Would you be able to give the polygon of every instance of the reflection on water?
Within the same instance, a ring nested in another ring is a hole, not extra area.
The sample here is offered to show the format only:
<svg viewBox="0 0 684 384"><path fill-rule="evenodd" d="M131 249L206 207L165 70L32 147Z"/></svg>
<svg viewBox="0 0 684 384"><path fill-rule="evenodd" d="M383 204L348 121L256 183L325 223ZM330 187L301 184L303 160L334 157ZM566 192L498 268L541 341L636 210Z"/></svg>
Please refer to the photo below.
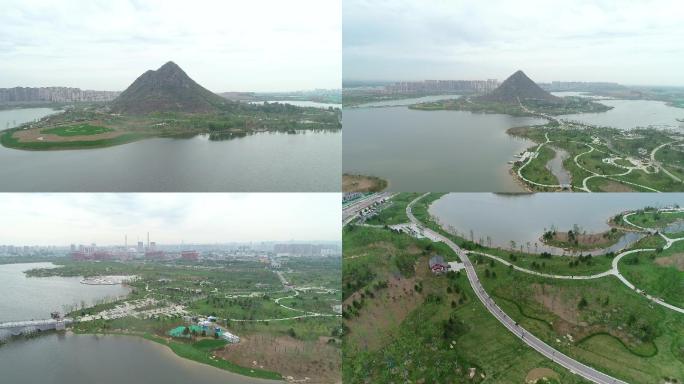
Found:
<svg viewBox="0 0 684 384"><path fill-rule="evenodd" d="M576 121L599 126L607 126L626 130L641 127L650 127L662 129L667 129L684 130L684 124L676 120L684 116L684 109L668 106L665 102L648 100L624 100L609 99L597 101L603 104L614 107L606 112L562 115L560 117L566 120Z"/></svg>
<svg viewBox="0 0 684 384"><path fill-rule="evenodd" d="M89 306L94 304L99 300L107 298L112 299L127 295L130 290L122 285L90 285L80 284L81 277L27 277L23 272L31 269L55 267L53 263L0 264L0 292L4 293L0 296L0 322L17 321L35 319L48 319L52 311L66 312L65 310L72 310L83 303Z"/></svg>
<svg viewBox="0 0 684 384"><path fill-rule="evenodd" d="M649 207L663 207L675 205L684 205L684 193L652 194L630 194L610 193L594 194L550 193L515 195L489 194L465 194L453 193L444 196L433 203L428 210L445 228L452 228L464 237L469 238L471 230L474 239L488 246L488 238L493 247L510 248L513 241L517 250L521 246L526 250L541 252L545 250L555 254L564 254L562 250L544 247L540 240L543 233L553 228L559 231L569 231L576 225L585 233L599 233L609 229L608 220L615 215L624 211ZM595 253L602 253L619 250L637 241L643 235L630 232L615 245Z"/></svg>
<svg viewBox="0 0 684 384"><path fill-rule="evenodd" d="M368 108L400 106L406 106L419 103L432 102L442 100L457 99L463 96L461 95L450 94L446 95L434 95L411 98L391 100L379 101L361 104L351 108Z"/></svg>
<svg viewBox="0 0 684 384"><path fill-rule="evenodd" d="M0 191L91 192L146 192L249 191L253 192L268 191L313 191L328 192L339 191L342 153L341 130L333 131L309 131L297 134L263 132L245 136L238 140L232 140L240 135L192 135L188 138L155 138L113 147L84 150L44 151L26 151L10 149L0 146Z"/></svg>
<svg viewBox="0 0 684 384"><path fill-rule="evenodd" d="M511 127L542 124L547 120L525 117L515 117L497 114L476 114L464 111L427 111L411 110L406 107L387 107L383 108L357 108L344 110L343 160L345 172L377 176L389 180L389 190L402 191L461 191L484 192L488 191L513 192L523 190L509 173L510 169L509 161L513 160L514 155L535 144L531 141L508 135L505 131Z"/></svg>
<svg viewBox="0 0 684 384"><path fill-rule="evenodd" d="M176 383L211 384L272 384L278 382L244 377L206 365L183 359L177 356L168 347L133 336L59 335L53 333L29 340L18 340L0 347L0 370L3 383L22 384L60 384L64 383L77 384L111 384L134 383L165 384Z"/></svg>
<svg viewBox="0 0 684 384"><path fill-rule="evenodd" d="M46 116L57 113L61 111L50 108L21 108L23 109L0 110L0 130L10 129L25 123L37 121Z"/></svg>
<svg viewBox="0 0 684 384"><path fill-rule="evenodd" d="M571 173L566 170L563 166L563 162L569 157L569 153L562 149L556 147L552 147L555 153L554 157L546 163L546 168L550 170L553 175L558 179L558 184L563 185L571 185Z"/></svg>
<svg viewBox="0 0 684 384"><path fill-rule="evenodd" d="M246 137L248 134L245 132L213 132L208 135L208 139L211 141L221 141L232 140L238 138Z"/></svg>

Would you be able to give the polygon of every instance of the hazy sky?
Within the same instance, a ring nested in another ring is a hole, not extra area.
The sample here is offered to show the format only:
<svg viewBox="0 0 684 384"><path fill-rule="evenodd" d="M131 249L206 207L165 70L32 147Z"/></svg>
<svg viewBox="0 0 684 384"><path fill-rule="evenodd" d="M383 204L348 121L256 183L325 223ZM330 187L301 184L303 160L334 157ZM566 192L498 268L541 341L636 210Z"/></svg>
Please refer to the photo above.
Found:
<svg viewBox="0 0 684 384"><path fill-rule="evenodd" d="M4 194L0 200L0 244L23 245L67 245L72 243L123 244L126 233L130 244L146 238L146 232L150 232L151 240L161 244L198 243L218 243L253 241L285 241L289 240L308 241L341 241L341 195L334 193L289 193L223 194L219 193L201 194L103 194Z"/></svg>
<svg viewBox="0 0 684 384"><path fill-rule="evenodd" d="M235 91L275 91L341 87L341 7L340 0L108 0L3 0L0 9L0 87L29 86L68 86L100 90L123 90L147 69L156 69L169 60L176 62L195 80L214 92Z"/></svg>
<svg viewBox="0 0 684 384"><path fill-rule="evenodd" d="M396 80L505 78L520 68L537 81L611 81L626 84L663 85L684 85L684 2L677 0L666 1L594 0L552 1L546 0L526 1L493 0L451 1L427 0L395 1L343 0L343 64L345 80Z"/></svg>

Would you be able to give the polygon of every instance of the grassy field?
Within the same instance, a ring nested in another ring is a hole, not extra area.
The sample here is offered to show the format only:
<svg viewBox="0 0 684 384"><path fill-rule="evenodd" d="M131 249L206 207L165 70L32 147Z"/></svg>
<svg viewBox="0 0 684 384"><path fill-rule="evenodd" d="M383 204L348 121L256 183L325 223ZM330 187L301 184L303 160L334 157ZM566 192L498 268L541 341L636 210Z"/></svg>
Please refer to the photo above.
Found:
<svg viewBox="0 0 684 384"><path fill-rule="evenodd" d="M345 323L343 381L350 383L426 382L453 383L469 382L504 383L522 382L534 368L549 368L562 383L584 383L580 379L543 358L511 335L484 309L471 290L466 278L455 274L435 276L428 272L427 260L431 254L440 253L448 260L456 260L456 255L441 243L436 244L377 228L358 227L344 232L344 240ZM410 259L410 268L398 268L397 256ZM358 273L365 269L371 272L363 277Z"/></svg>
<svg viewBox="0 0 684 384"><path fill-rule="evenodd" d="M278 103L265 103L261 105L233 102L224 104L221 111L203 114L189 114L172 112L164 113L152 113L145 115L114 115L101 106L81 105L61 113L48 116L37 122L4 131L0 137L0 144L7 147L25 150L83 149L105 147L124 144L152 137L165 137L184 138L206 133L212 141L228 140L264 131L295 133L298 131L327 130L335 131L341 129L341 110L300 107ZM50 133L61 137L94 136L88 140L71 141L65 140L42 140L20 141L13 135L17 132L23 132L27 129L43 133ZM97 134L105 134L112 131L118 131L122 134L111 138L98 139Z"/></svg>
<svg viewBox="0 0 684 384"><path fill-rule="evenodd" d="M484 286L507 313L531 332L563 352L591 366L629 382L648 383L662 383L663 378L681 378L684 373L684 355L681 342L684 335L684 320L681 315L650 303L627 288L615 278L610 277L588 281L569 281L545 279L509 270L500 265L494 267L484 264L478 266L478 272L483 278ZM484 269L496 272L496 278L485 278Z"/></svg>
<svg viewBox="0 0 684 384"><path fill-rule="evenodd" d="M665 227L669 224L679 221L684 221L684 212L660 212L654 209L637 210L636 213L628 217L629 222L642 227L646 228L659 229Z"/></svg>
<svg viewBox="0 0 684 384"><path fill-rule="evenodd" d="M548 146L543 146L539 152L537 158L534 159L521 171L522 175L528 179L539 183L551 185L558 184L558 179L546 166L547 163L554 158L556 154L554 150Z"/></svg>
<svg viewBox="0 0 684 384"><path fill-rule="evenodd" d="M77 136L90 135L94 135L114 131L113 129L105 127L88 124L73 124L75 125L62 126L51 128L41 130L42 133L53 134L64 137Z"/></svg>
<svg viewBox="0 0 684 384"><path fill-rule="evenodd" d="M683 318L677 313L651 303L626 287L615 278L609 277L587 281L570 281L545 279L518 272L486 258L472 255L471 259L475 263L487 289L506 312L535 334L565 352L584 362L630 382L659 383L661 379L682 377L684 370ZM629 262L629 256L624 259L619 268L629 279L633 277L645 285L635 284L652 294L665 296L673 302L681 297L684 245L678 244L666 252L658 253L652 252L639 255L641 261L635 264ZM495 254L529 269L568 275L575 275L600 272L610 269L612 255L583 258L574 266L568 265L567 258L536 255L515 254L502 250L485 249L486 253ZM632 247L662 248L664 241L658 236L647 236ZM426 214L431 196L415 205L414 210ZM466 248L477 248L477 245L455 236L449 237ZM426 220L432 228L439 228L434 221ZM622 369L624 364L629 364L629 369ZM671 271L678 267L677 275ZM657 265L646 264L647 260ZM639 271L644 276L635 276Z"/></svg>
<svg viewBox="0 0 684 384"><path fill-rule="evenodd" d="M209 365L245 376L276 380L281 380L282 376L276 372L272 372L255 368L247 368L234 364L229 361L221 359L213 358L212 351L224 346L225 342L218 340L202 340L192 343L187 343L164 339L151 334L145 334L144 338L169 347L175 354L181 357Z"/></svg>
<svg viewBox="0 0 684 384"><path fill-rule="evenodd" d="M29 270L28 276L93 276L106 274L119 275L135 275L140 278L132 283L132 291L126 299L102 302L92 307L73 308L70 316L96 315L126 301L141 299L153 299L157 301L153 308L165 307L170 304L181 305L194 316L218 316L217 324L240 337L241 343L219 348L206 346L213 340L196 342L197 336L187 340L168 340L168 330L186 324L180 315L147 318L128 316L116 319L100 319L75 323L73 330L80 333L125 333L144 335L169 346L177 355L250 376L272 378L288 375L298 378L309 377L324 380L339 374L341 358L339 340L342 320L338 317L319 317L285 320L276 320L301 315L303 310L334 315L333 306L341 304L340 281L341 264L339 258L295 258L283 261L283 272L289 281L297 281L297 287L303 290L296 296L294 291L285 291L277 275L257 260L204 261L199 263L180 261L151 262L147 261L125 262L79 262L68 260L59 261L61 268ZM274 299L295 296L280 303L293 309L284 308L276 303ZM259 360L261 369L253 366L251 362Z"/></svg>
<svg viewBox="0 0 684 384"><path fill-rule="evenodd" d="M668 249L663 251L638 254L628 256L622 259L619 268L622 274L633 284L647 293L660 298L670 304L684 308L684 243L678 242Z"/></svg>
<svg viewBox="0 0 684 384"><path fill-rule="evenodd" d="M616 176L628 170L602 161L610 157L616 158L615 163L625 165L629 164L627 157L640 158L647 162L649 156L640 154L639 150L649 152L661 144L672 142L672 137L662 132L651 129L634 130L629 133L633 136L626 136L622 131L605 127L575 129L567 127L559 127L558 124L550 123L543 126L513 128L508 130L509 134L526 138L541 144L546 141L544 134L548 134L553 146L565 150L570 155L563 163L563 167L571 174L573 187L577 189L583 187L583 180L593 174L584 169L603 175L609 175L612 180L601 177L590 178L587 184L591 190L611 192L638 191L650 191L638 185L667 192L684 191L684 183L677 182L663 172L649 173L636 168L626 175ZM525 176L531 180L546 184L553 180L543 167L549 159L549 154L540 154L540 159L533 160L523 171ZM668 149L660 160L664 167L679 172L679 155L672 155L675 150ZM530 185L533 190L545 192L546 188ZM575 157L581 166L575 164ZM639 185L627 184L634 183Z"/></svg>
<svg viewBox="0 0 684 384"><path fill-rule="evenodd" d="M392 225L410 222L406 214L406 207L408 203L420 195L419 193L401 193L394 196L390 201L387 206L380 211L378 215L368 220L367 223L377 225Z"/></svg>
<svg viewBox="0 0 684 384"><path fill-rule="evenodd" d="M12 129L3 133L0 137L0 144L6 147L10 148L26 150L53 150L76 149L87 149L107 147L125 144L141 140L151 136L146 134L136 133L127 133L108 139L81 141L49 142L47 141L21 142L14 137Z"/></svg>
<svg viewBox="0 0 684 384"><path fill-rule="evenodd" d="M475 98L468 99L462 98L458 99L445 100L416 104L410 106L411 109L430 111L439 110L461 110L470 111L476 113L490 113L505 114L515 116L531 116L531 114L522 109L519 104L515 103L492 102L479 100ZM554 103L536 102L532 100L524 100L523 104L527 107L535 111L551 115L557 115L590 112L599 112L606 111L612 108L596 102L591 101L585 98L566 97L559 103Z"/></svg>

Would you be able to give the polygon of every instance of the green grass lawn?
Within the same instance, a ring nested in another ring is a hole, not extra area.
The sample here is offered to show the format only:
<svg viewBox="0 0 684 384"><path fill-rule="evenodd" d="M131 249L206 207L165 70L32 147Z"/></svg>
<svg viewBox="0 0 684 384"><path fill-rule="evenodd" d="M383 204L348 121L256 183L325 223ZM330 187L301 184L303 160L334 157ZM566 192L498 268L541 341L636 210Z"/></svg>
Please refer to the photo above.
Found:
<svg viewBox="0 0 684 384"><path fill-rule="evenodd" d="M665 227L674 222L684 220L684 212L661 212L654 210L640 210L628 217L629 222L642 227L656 229Z"/></svg>
<svg viewBox="0 0 684 384"><path fill-rule="evenodd" d="M558 185L558 178L546 167L546 164L555 157L556 153L554 150L547 145L544 145L541 149L538 154L537 158L533 159L529 164L522 169L521 174L526 178L532 181L544 184L553 185ZM536 147L528 149L533 151Z"/></svg>
<svg viewBox="0 0 684 384"><path fill-rule="evenodd" d="M113 131L115 130L110 128L88 124L78 124L74 125L62 126L52 128L42 129L40 133L53 134L64 137L76 136L89 135L94 135Z"/></svg>
<svg viewBox="0 0 684 384"><path fill-rule="evenodd" d="M548 133L553 146L566 150L570 156L563 163L564 168L571 173L573 187L577 188L582 187L583 179L592 175L575 164L574 158L579 155L578 161L584 168L602 175L614 175L624 173L626 169L603 163L603 159L612 156L624 157L629 156L640 157L638 151L643 148L648 152L662 143L672 142L672 138L662 132L651 129L634 130L634 134L643 137L627 138L623 136L621 131L605 127L582 129L575 129L561 128L553 124L547 124L543 126L514 128L508 130L509 134L526 138L534 141L539 144L545 142L544 133ZM663 172L648 174L639 170L633 170L630 174L623 176L613 176L616 180L639 184L662 191L684 191L684 183L675 181ZM658 157L669 170L676 174L684 175L684 171L681 152L668 146L658 152ZM602 190L617 181L609 181L603 178L591 178L588 183L588 187L592 190ZM541 161L534 169L523 169L523 174L531 180L541 182L533 178L536 173L540 173L539 177L552 181L549 175L544 176ZM633 185L625 184L628 188L640 191L650 191ZM625 159L619 159L618 163L628 166L630 165ZM530 186L534 189L544 191L543 187ZM595 143L593 138L598 138L602 143ZM589 145L595 149L591 153ZM530 166L538 161L534 160ZM544 160L549 155L544 155Z"/></svg>
<svg viewBox="0 0 684 384"><path fill-rule="evenodd" d="M380 211L378 215L368 220L367 223L377 225L391 225L410 222L405 211L408 203L420 195L419 193L400 193L392 198L387 204L389 205Z"/></svg>
<svg viewBox="0 0 684 384"><path fill-rule="evenodd" d="M622 274L633 284L640 289L653 296L661 298L667 303L681 307L684 307L684 270L677 266L677 260L684 257L684 243L678 242L668 249L660 252L654 252L642 253L627 256L621 260L619 267Z"/></svg>
<svg viewBox="0 0 684 384"><path fill-rule="evenodd" d="M138 133L127 133L108 139L104 139L85 141L48 142L44 141L26 142L21 142L13 136L14 130L9 130L0 136L0 144L6 147L11 148L27 150L52 150L75 149L83 149L107 147L129 143L149 137L149 135Z"/></svg>
<svg viewBox="0 0 684 384"><path fill-rule="evenodd" d="M493 267L486 264L476 267L484 285L504 311L536 336L563 352L580 361L604 372L630 382L659 384L664 377L682 377L684 373L684 352L681 348L684 335L684 318L677 313L651 303L626 287L615 278L609 277L587 281L570 281L546 279L508 270L500 265ZM496 272L496 278L485 277L484 269ZM583 297L586 304L580 307Z"/></svg>

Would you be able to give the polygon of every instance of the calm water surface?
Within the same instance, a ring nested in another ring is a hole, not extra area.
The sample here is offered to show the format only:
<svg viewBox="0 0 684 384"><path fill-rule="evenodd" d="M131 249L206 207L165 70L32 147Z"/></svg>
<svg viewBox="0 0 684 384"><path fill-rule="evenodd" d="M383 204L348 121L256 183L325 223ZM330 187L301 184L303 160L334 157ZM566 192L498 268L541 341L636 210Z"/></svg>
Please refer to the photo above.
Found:
<svg viewBox="0 0 684 384"><path fill-rule="evenodd" d="M90 306L100 299L121 297L129 294L129 289L120 285L85 285L80 283L81 277L26 277L24 271L39 268L52 268L56 266L51 263L23 263L21 264L8 264L0 265L0 292L4 293L0 297L0 322L50 318L50 312L55 311L64 312L65 306L80 305L81 300Z"/></svg>
<svg viewBox="0 0 684 384"><path fill-rule="evenodd" d="M491 237L493 246L509 248L511 240L516 242L518 247L530 243L534 252L534 243L538 243L544 231L554 227L561 232L572 229L575 224L588 233L601 232L609 229L607 222L613 216L626 210L643 208L647 206L661 207L677 204L684 207L684 193L652 194L616 194L612 193L590 194L572 194L568 193L516 195L482 194L446 194L430 206L429 211L445 226L450 226L469 239L471 229L476 239ZM639 238L631 235L619 244L615 250L620 249ZM537 251L545 250L540 246Z"/></svg>
<svg viewBox="0 0 684 384"><path fill-rule="evenodd" d="M198 136L188 139L155 138L113 147L84 150L47 151L22 151L0 146L0 191L85 192L157 192L250 191L254 192L269 191L339 191L342 149L341 131L333 132L307 132L295 134L277 133L262 133L221 141L210 141L207 136Z"/></svg>
<svg viewBox="0 0 684 384"><path fill-rule="evenodd" d="M24 108L22 109L0 110L0 130L12 128L25 123L39 120L48 115L60 112L61 111L48 108Z"/></svg>
<svg viewBox="0 0 684 384"><path fill-rule="evenodd" d="M462 111L423 111L411 110L406 107L387 107L383 108L353 108L343 110L344 129L343 142L343 166L345 172L377 176L389 180L389 190L400 191L449 191L476 192L498 191L505 192L521 191L520 187L509 173L510 167L508 161L513 160L513 155L533 145L531 141L512 137L506 133L507 128L545 123L542 119L494 114L478 114Z"/></svg>
<svg viewBox="0 0 684 384"><path fill-rule="evenodd" d="M179 358L164 346L140 338L127 336L66 335L50 334L33 339L13 341L0 348L0 374L3 383L22 384L90 384L94 383L105 384L139 383L154 384L184 383L203 384L255 384L278 383L272 381L247 378L206 365Z"/></svg>
<svg viewBox="0 0 684 384"><path fill-rule="evenodd" d="M441 100L456 99L461 97L461 95L450 94L452 95L433 95L425 96L414 98L380 101L373 102L361 104L351 108L385 107L396 106L406 106L418 103L429 102Z"/></svg>
<svg viewBox="0 0 684 384"><path fill-rule="evenodd" d="M684 124L675 120L684 118L684 109L668 106L664 102L645 100L626 100L607 99L597 101L606 105L615 107L607 112L563 115L560 118L601 126L607 126L626 130L638 127L651 127L665 129L672 129L684 131Z"/></svg>

